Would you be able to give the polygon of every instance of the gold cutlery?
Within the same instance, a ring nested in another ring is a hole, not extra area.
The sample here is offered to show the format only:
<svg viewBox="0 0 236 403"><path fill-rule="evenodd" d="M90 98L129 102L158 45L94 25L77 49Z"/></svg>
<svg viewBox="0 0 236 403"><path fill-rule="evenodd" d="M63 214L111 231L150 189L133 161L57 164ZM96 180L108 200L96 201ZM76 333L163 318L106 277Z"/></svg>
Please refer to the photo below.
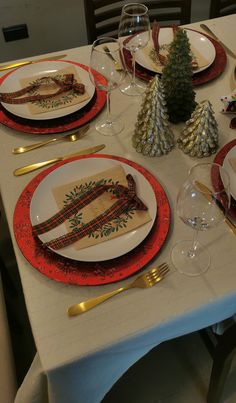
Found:
<svg viewBox="0 0 236 403"><path fill-rule="evenodd" d="M114 58L110 52L109 48L105 45L104 44L103 48L107 55L113 62L117 71L122 71L123 69L119 62Z"/></svg>
<svg viewBox="0 0 236 403"><path fill-rule="evenodd" d="M210 190L207 186L202 183L198 181L196 181L196 184L198 188L203 194L207 200L211 201L212 199L212 194ZM235 236L236 234L236 226L231 222L229 218L225 217L224 220L225 223L227 224L234 234ZM224 212L224 208L220 203L217 203L218 207Z"/></svg>
<svg viewBox="0 0 236 403"><path fill-rule="evenodd" d="M67 56L66 54L59 54L61 55L56 55L44 58L41 58L29 61L23 61L10 64L0 65L0 71L2 71L14 68L20 67L26 65L32 64L40 62L54 60L58 60L63 58Z"/></svg>
<svg viewBox="0 0 236 403"><path fill-rule="evenodd" d="M51 160L35 163L16 169L13 173L16 176L24 175L25 174L31 172L48 165L61 161L65 160L69 158L77 156L82 155L92 154L102 150L105 146L104 144L100 145L99 145L91 147L90 148L81 150L75 153L63 156L57 157Z"/></svg>
<svg viewBox="0 0 236 403"><path fill-rule="evenodd" d="M221 41L208 26L204 24L200 24L200 27L203 29L209 34L216 40L217 40L219 44L223 46L230 56L234 57L235 58L236 58L236 54Z"/></svg>
<svg viewBox="0 0 236 403"><path fill-rule="evenodd" d="M99 304L116 295L123 291L136 287L141 288L148 288L153 286L162 280L169 271L168 264L164 263L159 266L152 269L138 277L132 282L123 287L121 287L115 290L99 296L90 299L81 303L73 305L69 307L67 312L69 316L74 316L79 315L93 308Z"/></svg>
<svg viewBox="0 0 236 403"><path fill-rule="evenodd" d="M37 143L31 145L18 147L13 149L12 152L14 154L20 154L39 148L55 142L62 141L74 142L81 138L85 135L89 128L89 125L87 125L83 127L78 131L77 132L68 134L64 136L58 137L48 140Z"/></svg>

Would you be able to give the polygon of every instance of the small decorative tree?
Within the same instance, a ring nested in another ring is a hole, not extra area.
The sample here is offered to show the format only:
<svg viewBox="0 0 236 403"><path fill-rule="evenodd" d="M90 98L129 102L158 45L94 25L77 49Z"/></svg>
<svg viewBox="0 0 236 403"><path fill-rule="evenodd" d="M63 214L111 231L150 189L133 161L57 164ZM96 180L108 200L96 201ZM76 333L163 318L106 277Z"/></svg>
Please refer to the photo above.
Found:
<svg viewBox="0 0 236 403"><path fill-rule="evenodd" d="M185 127L177 141L179 147L184 153L188 154L193 157L207 157L216 152L218 145L218 126L214 116L214 114L211 103L208 100L200 102L192 114L191 119L187 121Z"/></svg>
<svg viewBox="0 0 236 403"><path fill-rule="evenodd" d="M195 93L193 89L192 77L193 73L192 68L192 59L190 51L190 44L186 33L183 29L179 28L176 31L174 39L170 46L169 55L165 66L163 69L162 79L167 103L167 108L170 121L174 123L183 122L189 119L191 114L195 108L196 104L195 99Z"/></svg>
<svg viewBox="0 0 236 403"><path fill-rule="evenodd" d="M157 75L149 82L145 94L137 120L135 127L135 132L132 139L134 148L136 148L136 151L142 153L143 155L156 156L160 156L169 152L174 147L174 137L169 125L165 97L162 84Z"/></svg>

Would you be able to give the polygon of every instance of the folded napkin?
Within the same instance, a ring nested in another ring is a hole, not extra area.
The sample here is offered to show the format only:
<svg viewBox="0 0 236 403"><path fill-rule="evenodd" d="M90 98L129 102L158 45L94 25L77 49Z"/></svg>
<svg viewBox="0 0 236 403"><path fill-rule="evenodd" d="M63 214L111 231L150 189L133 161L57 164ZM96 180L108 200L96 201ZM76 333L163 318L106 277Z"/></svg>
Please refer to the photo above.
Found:
<svg viewBox="0 0 236 403"><path fill-rule="evenodd" d="M69 232L45 243L45 246L50 247L55 250L72 244L77 249L81 249L115 237L132 230L147 222L151 219L144 203L140 200L136 194L136 186L133 177L129 174L126 176L121 166L117 166L113 168L88 178L85 178L75 183L71 183L53 190L54 196L60 209L54 216L39 224L33 226L33 234L38 235L51 230L59 225L64 221Z"/></svg>
<svg viewBox="0 0 236 403"><path fill-rule="evenodd" d="M46 112L76 104L84 101L90 97L86 92L84 84L80 82L80 78L78 77L76 69L72 66L68 67L68 68L60 70L55 73L48 73L46 77L44 73L36 77L35 76L21 79L20 82L22 88L20 90L8 93L0 93L0 102L12 104L23 104L27 103L29 109L32 114Z"/></svg>

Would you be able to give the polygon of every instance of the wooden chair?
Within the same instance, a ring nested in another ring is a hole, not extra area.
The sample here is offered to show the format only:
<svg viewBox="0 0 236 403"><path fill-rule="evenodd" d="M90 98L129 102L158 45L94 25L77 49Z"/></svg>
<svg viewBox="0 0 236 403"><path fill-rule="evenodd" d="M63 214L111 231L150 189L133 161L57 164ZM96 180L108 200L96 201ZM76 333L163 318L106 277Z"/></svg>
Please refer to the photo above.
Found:
<svg viewBox="0 0 236 403"><path fill-rule="evenodd" d="M122 7L128 2L116 0L112 1L106 0L84 0L84 6L87 31L88 43L91 43L99 37L104 36L108 36L117 37L119 23ZM191 13L191 0L153 0L149 1L140 1L148 7L151 22L155 19L163 25L178 24L185 24L190 23Z"/></svg>
<svg viewBox="0 0 236 403"><path fill-rule="evenodd" d="M211 0L210 7L210 18L215 18L227 15L236 13L236 0Z"/></svg>
<svg viewBox="0 0 236 403"><path fill-rule="evenodd" d="M216 335L212 333L211 329L207 329L200 332L203 339L212 357L213 361L212 369L210 379L207 397L207 403L220 403L223 393L225 385L230 369L233 358L236 351L236 323L234 323L221 335Z"/></svg>

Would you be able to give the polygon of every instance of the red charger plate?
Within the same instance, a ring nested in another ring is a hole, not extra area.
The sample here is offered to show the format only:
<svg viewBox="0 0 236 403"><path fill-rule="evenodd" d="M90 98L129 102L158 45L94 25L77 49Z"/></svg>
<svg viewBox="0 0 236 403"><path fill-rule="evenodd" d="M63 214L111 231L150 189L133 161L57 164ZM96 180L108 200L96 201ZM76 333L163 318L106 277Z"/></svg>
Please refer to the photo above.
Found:
<svg viewBox="0 0 236 403"><path fill-rule="evenodd" d="M41 181L52 171L62 165L77 159L94 158L94 155L83 156L69 159L69 160L60 162L42 172L30 181L21 194L17 202L14 213L13 224L14 232L17 243L23 255L33 267L46 276L54 280L68 284L87 285L97 285L115 282L125 278L133 274L141 269L158 253L166 239L169 230L170 222L170 206L165 191L154 176L142 166L134 162L121 157L102 154L97 154L95 158L108 158L123 162L131 166L142 174L148 180L154 191L156 198L158 208L157 217L149 234L136 248L122 256L111 260L100 262L82 262L65 258L49 250L44 248L38 238L33 238L30 217L30 203L35 190Z"/></svg>

